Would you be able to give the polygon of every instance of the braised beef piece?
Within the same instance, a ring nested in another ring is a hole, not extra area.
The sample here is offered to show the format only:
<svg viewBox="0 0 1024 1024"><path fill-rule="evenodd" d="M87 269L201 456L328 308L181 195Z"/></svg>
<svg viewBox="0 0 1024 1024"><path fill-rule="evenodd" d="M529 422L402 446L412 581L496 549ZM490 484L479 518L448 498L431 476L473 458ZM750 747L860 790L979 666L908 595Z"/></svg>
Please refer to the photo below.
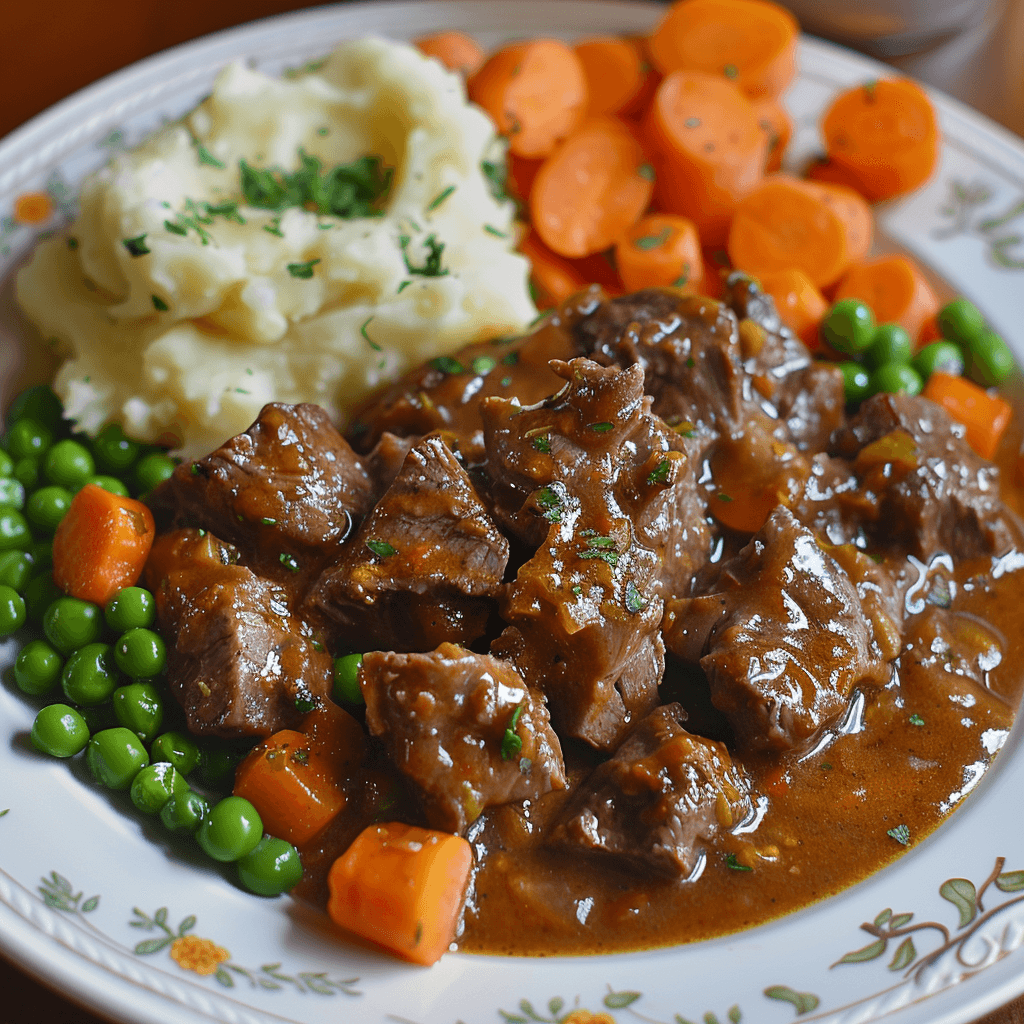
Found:
<svg viewBox="0 0 1024 1024"><path fill-rule="evenodd" d="M430 650L445 640L469 644L483 633L508 559L509 545L484 508L465 471L440 437L430 435L410 450L402 468L341 555L337 563L326 570L312 589L307 602L329 618L337 640L361 649Z"/></svg>
<svg viewBox="0 0 1024 1024"><path fill-rule="evenodd" d="M380 738L393 762L419 793L429 822L439 829L460 834L489 806L537 798L553 790L565 788L566 782L559 739L551 728L543 698L526 685L511 664L446 643L431 653L403 654L376 652L365 655L359 677L366 702L366 723L371 734Z"/></svg>
<svg viewBox="0 0 1024 1024"><path fill-rule="evenodd" d="M727 716L741 748L778 751L800 746L845 708L852 688L861 683L884 684L890 677L891 646L881 649L875 638L875 626L866 615L854 581L785 507L780 506L739 554L722 565L718 582L700 597L667 601L663 630L667 648L686 661L698 661L708 677L713 703ZM878 630L885 632L885 621L879 620Z"/></svg>
<svg viewBox="0 0 1024 1024"><path fill-rule="evenodd" d="M868 532L877 544L908 550L923 561L943 550L956 559L1001 552L1011 547L1017 532L999 496L999 469L976 454L966 440L963 426L953 421L942 408L922 397L879 393L866 400L846 427L835 435L831 452L849 461L860 482L861 492L856 510Z"/></svg>
<svg viewBox="0 0 1024 1024"><path fill-rule="evenodd" d="M231 738L268 735L280 729L297 727L314 702L327 697L332 687L332 660L308 623L289 608L294 597L284 587L254 574L250 569L234 562L237 552L208 532L183 530L161 537L149 567L147 579L155 591L159 627L167 642L168 681L193 733Z"/></svg>
<svg viewBox="0 0 1024 1024"><path fill-rule="evenodd" d="M687 878L693 871L701 855L719 833L740 823L752 809L748 783L723 744L688 733L682 724L686 714L677 703L658 707L637 725L609 760L596 767L570 798L552 832L550 841L556 846L612 858L635 872Z"/></svg>
<svg viewBox="0 0 1024 1024"><path fill-rule="evenodd" d="M556 390L560 383L547 365L551 358L569 359L581 353L570 332L573 323L598 305L604 294L595 285L545 316L536 329L521 337L501 338L468 345L449 356L435 357L408 373L356 409L346 433L355 449L367 453L387 431L399 436L422 436L437 430L468 464L476 463L483 455L483 438L479 412L481 400L490 396L510 398L525 406L541 400Z"/></svg>
<svg viewBox="0 0 1024 1024"><path fill-rule="evenodd" d="M492 646L492 652L513 661L527 682L546 693L557 728L600 749L613 749L628 727L657 704L657 685L663 669L663 649L658 634L663 591L685 591L695 570L709 556L710 538L694 479L695 459L687 457L686 441L650 414L640 366L621 371L579 359L551 365L568 385L545 403L526 409L494 397L483 404L487 463L496 515L514 533L538 546L535 555L523 564L501 600L501 616L511 625Z"/></svg>
<svg viewBox="0 0 1024 1024"><path fill-rule="evenodd" d="M155 492L151 502L157 514L170 518L174 526L202 527L240 548L243 561L264 575L281 576L331 561L373 502L373 485L364 467L321 407L308 404L293 405L267 404L250 428L202 459L181 464Z"/></svg>

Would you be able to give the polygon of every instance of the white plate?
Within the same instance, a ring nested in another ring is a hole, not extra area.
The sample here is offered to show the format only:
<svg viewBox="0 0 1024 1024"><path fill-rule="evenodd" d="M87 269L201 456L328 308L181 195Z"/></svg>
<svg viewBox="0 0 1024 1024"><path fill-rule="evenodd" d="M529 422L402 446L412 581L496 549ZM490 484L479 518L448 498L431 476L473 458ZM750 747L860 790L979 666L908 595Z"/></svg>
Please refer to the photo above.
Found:
<svg viewBox="0 0 1024 1024"><path fill-rule="evenodd" d="M645 1021L868 1022L890 1014L902 1024L970 1021L1024 991L1024 891L1004 891L991 882L995 874L1024 870L1024 830L1020 825L1024 770L1019 728L969 801L937 833L872 878L825 902L753 930L708 942L635 955L531 960L449 954L430 970L406 966L336 935L326 920L284 899L265 901L243 894L197 857L193 862L165 843L159 825L140 822L123 800L85 783L69 766L33 754L26 741L35 708L6 679L0 695L0 780L0 821L0 948L15 961L105 1015L140 1023L413 1021L419 1024L501 1024L566 1018L573 1024ZM659 7L637 2L474 1L354 4L301 13L234 30L161 54L88 88L0 142L0 377L8 397L17 377L22 329L10 296L11 274L40 231L60 226L82 176L105 161L111 149L134 143L154 127L194 105L226 61L249 57L271 72L303 63L344 38L375 31L410 36L447 26L467 29L487 45L512 35L642 32L655 22ZM1020 355L1024 352L1024 245L1011 240L1024 224L1024 145L950 99L935 95L945 137L940 170L927 188L878 212L883 230L977 303ZM794 156L815 151L817 118L834 91L888 70L835 47L805 39L800 54L801 74L787 99L797 121ZM906 916L915 955L900 969L909 949L900 934L875 958L832 966L873 939L860 928L887 909ZM13 215L19 195L47 191L57 212L43 224L18 224ZM221 974L196 972L224 957ZM0 664L9 664L15 644L0 648ZM975 914L969 883L980 892L988 879ZM200 939L171 945L181 930Z"/></svg>

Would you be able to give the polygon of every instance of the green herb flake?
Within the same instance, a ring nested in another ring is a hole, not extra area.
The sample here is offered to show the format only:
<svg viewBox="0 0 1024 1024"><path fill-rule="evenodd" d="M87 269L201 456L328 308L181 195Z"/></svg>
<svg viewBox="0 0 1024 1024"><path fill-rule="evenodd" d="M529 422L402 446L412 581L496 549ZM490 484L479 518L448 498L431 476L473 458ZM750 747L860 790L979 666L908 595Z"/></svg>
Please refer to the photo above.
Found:
<svg viewBox="0 0 1024 1024"><path fill-rule="evenodd" d="M889 830L888 829L886 834L902 845L907 846L910 844L910 832L909 827L905 824L901 824Z"/></svg>
<svg viewBox="0 0 1024 1024"><path fill-rule="evenodd" d="M399 284L395 294L400 294L402 291L413 283L410 279L405 279Z"/></svg>
<svg viewBox="0 0 1024 1024"><path fill-rule="evenodd" d="M639 176L645 180L652 182L656 180L656 175L655 168L649 163L643 163L638 168L637 172Z"/></svg>
<svg viewBox="0 0 1024 1024"><path fill-rule="evenodd" d="M329 134L329 130L326 126L322 126L317 129L317 135L323 137L327 136Z"/></svg>
<svg viewBox="0 0 1024 1024"><path fill-rule="evenodd" d="M123 239L122 244L132 257L138 257L146 255L151 252L145 241L147 236L144 233L136 237Z"/></svg>
<svg viewBox="0 0 1024 1024"><path fill-rule="evenodd" d="M519 704L514 710L504 733L501 746L501 756L504 761L512 760L522 750L522 739L517 732L517 726L523 711L523 705Z"/></svg>
<svg viewBox="0 0 1024 1024"><path fill-rule="evenodd" d="M239 211L239 205L237 201L229 200L218 204L205 204L207 216L211 218L219 216L239 224L244 225L246 220Z"/></svg>
<svg viewBox="0 0 1024 1024"><path fill-rule="evenodd" d="M493 198L500 202L508 199L507 188L507 167L504 161L481 161L480 168L482 173L487 182Z"/></svg>
<svg viewBox="0 0 1024 1024"><path fill-rule="evenodd" d="M531 437L531 442L536 451L546 454L551 452L550 440L548 433L539 433Z"/></svg>
<svg viewBox="0 0 1024 1024"><path fill-rule="evenodd" d="M381 346L371 338L368 333L368 327L375 317L371 316L360 326L360 333L366 342L376 351L382 351Z"/></svg>
<svg viewBox="0 0 1024 1024"><path fill-rule="evenodd" d="M78 239L73 236L69 236L66 241L67 246L69 250L74 251L78 249L79 244Z"/></svg>
<svg viewBox="0 0 1024 1024"><path fill-rule="evenodd" d="M503 365L510 366L516 365L519 361L519 353L514 351L508 353L502 357L501 362Z"/></svg>
<svg viewBox="0 0 1024 1024"><path fill-rule="evenodd" d="M823 762L820 767L824 771L832 771L833 767L832 763L828 762Z"/></svg>
<svg viewBox="0 0 1024 1024"><path fill-rule="evenodd" d="M471 364L472 369L476 374L481 375L487 374L494 369L497 364L496 360L489 356L483 355L474 358Z"/></svg>
<svg viewBox="0 0 1024 1024"><path fill-rule="evenodd" d="M723 69L725 76L731 80L734 80L738 77L739 71L735 64L730 63L725 65Z"/></svg>
<svg viewBox="0 0 1024 1024"><path fill-rule="evenodd" d="M647 475L647 483L650 485L663 485L667 484L670 474L671 466L669 459L662 459L652 472Z"/></svg>
<svg viewBox="0 0 1024 1024"><path fill-rule="evenodd" d="M688 357L685 364L687 368L692 369L696 366L695 361L692 357Z"/></svg>
<svg viewBox="0 0 1024 1024"><path fill-rule="evenodd" d="M371 538L366 541L366 547L375 555L380 558L386 558L394 555L398 552L391 544L385 541Z"/></svg>
<svg viewBox="0 0 1024 1024"><path fill-rule="evenodd" d="M591 430L600 433L604 433L610 431L614 425L611 422L607 421L593 423L588 425Z"/></svg>
<svg viewBox="0 0 1024 1024"><path fill-rule="evenodd" d="M182 236L187 235L187 227L168 219L164 221L164 228L169 232Z"/></svg>
<svg viewBox="0 0 1024 1024"><path fill-rule="evenodd" d="M435 210L447 200L453 193L456 189L456 185L450 185L440 192L428 205L427 210L431 211Z"/></svg>
<svg viewBox="0 0 1024 1024"><path fill-rule="evenodd" d="M508 233L501 230L493 225L485 224L484 227L484 231L498 238L509 238Z"/></svg>
<svg viewBox="0 0 1024 1024"><path fill-rule="evenodd" d="M720 501L728 503L733 501L735 499L733 497L723 492L719 492L715 497Z"/></svg>
<svg viewBox="0 0 1024 1024"><path fill-rule="evenodd" d="M909 723L917 727L922 727L926 724L924 718L919 715L915 713L909 717Z"/></svg>
<svg viewBox="0 0 1024 1024"><path fill-rule="evenodd" d="M426 277L439 277L448 275L450 271L442 266L442 260L445 244L437 241L436 236L432 234L425 239L424 244L428 250L427 258L422 266L415 266L410 263L408 258L407 249L410 239L404 235L400 240L405 265L408 273Z"/></svg>
<svg viewBox="0 0 1024 1024"><path fill-rule="evenodd" d="M280 228L281 217L275 217L269 222L271 223L262 226L262 230L275 236L283 238L284 234Z"/></svg>
<svg viewBox="0 0 1024 1024"><path fill-rule="evenodd" d="M736 871L749 872L754 870L750 867L739 863L736 854L730 853L725 858L727 867L732 870Z"/></svg>
<svg viewBox="0 0 1024 1024"><path fill-rule="evenodd" d="M262 517L260 520L261 525L267 526L276 525L278 521L274 518L268 517Z"/></svg>
<svg viewBox="0 0 1024 1024"><path fill-rule="evenodd" d="M154 293L151 297L152 304L155 309L160 312L166 312L169 308L168 303L159 296Z"/></svg>
<svg viewBox="0 0 1024 1024"><path fill-rule="evenodd" d="M866 97L869 102L874 102L876 98L876 92L878 83L877 79L871 79L864 83L863 87Z"/></svg>
<svg viewBox="0 0 1024 1024"><path fill-rule="evenodd" d="M295 701L295 709L304 714L314 710L316 706L316 701L300 698ZM309 759L309 751L306 749L300 749L293 752L291 756L292 761L303 766L308 765Z"/></svg>
<svg viewBox="0 0 1024 1024"><path fill-rule="evenodd" d="M300 571L300 566L297 560L290 553L282 552L279 556L279 560L281 564L288 568L291 572L296 573Z"/></svg>
<svg viewBox="0 0 1024 1024"><path fill-rule="evenodd" d="M545 519L553 523L557 523L561 521L563 499L550 484L540 489L537 496L537 503L541 510Z"/></svg>
<svg viewBox="0 0 1024 1024"><path fill-rule="evenodd" d="M191 475L195 476L199 475L201 471L199 464L194 462L190 468Z"/></svg>
<svg viewBox="0 0 1024 1024"><path fill-rule="evenodd" d="M598 559L603 560L613 568L617 566L620 554L615 550L616 544L614 538L603 536L589 536L587 550L580 553L580 557L585 560Z"/></svg>
<svg viewBox="0 0 1024 1024"><path fill-rule="evenodd" d="M665 227L658 235L647 235L633 240L633 244L639 249L646 251L652 250L661 246L670 239L672 232L670 227Z"/></svg>
<svg viewBox="0 0 1024 1024"><path fill-rule="evenodd" d="M638 613L644 609L647 605L648 601L640 592L633 581L631 579L627 584L625 594L625 605L627 610L631 613Z"/></svg>
<svg viewBox="0 0 1024 1024"><path fill-rule="evenodd" d="M678 288L682 288L689 282L691 275L691 268L689 262L684 262L682 272L678 278L673 282L672 286Z"/></svg>
<svg viewBox="0 0 1024 1024"><path fill-rule="evenodd" d="M577 596L582 595L582 587L577 584L571 588L573 594Z"/></svg>
<svg viewBox="0 0 1024 1024"><path fill-rule="evenodd" d="M196 140L194 140L196 151L200 164L211 166L218 169L224 169L227 165L218 159L203 145Z"/></svg>
<svg viewBox="0 0 1024 1024"><path fill-rule="evenodd" d="M321 259L317 258L301 263L291 263L287 264L287 270L293 278L306 280L311 279L314 275L314 267L321 262Z"/></svg>
<svg viewBox="0 0 1024 1024"><path fill-rule="evenodd" d="M681 436L691 439L695 437L697 433L695 425L691 422L687 421L682 421L672 426L673 431Z"/></svg>
<svg viewBox="0 0 1024 1024"><path fill-rule="evenodd" d="M0 810L0 819L8 814L10 809L6 808L7 809Z"/></svg>
<svg viewBox="0 0 1024 1024"><path fill-rule="evenodd" d="M502 387L507 387L511 385L512 381L511 377L506 376L502 378L500 383Z"/></svg>
<svg viewBox="0 0 1024 1024"><path fill-rule="evenodd" d="M465 367L455 359L449 356L439 356L429 361L429 365L440 372L447 375L457 375L466 372Z"/></svg>

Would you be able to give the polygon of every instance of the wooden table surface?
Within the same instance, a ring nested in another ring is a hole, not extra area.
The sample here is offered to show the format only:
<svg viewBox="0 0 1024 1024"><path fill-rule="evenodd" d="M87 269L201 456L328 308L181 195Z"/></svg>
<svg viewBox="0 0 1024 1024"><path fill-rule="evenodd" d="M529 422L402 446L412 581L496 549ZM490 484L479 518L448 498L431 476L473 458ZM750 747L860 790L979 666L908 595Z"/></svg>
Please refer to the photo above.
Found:
<svg viewBox="0 0 1024 1024"><path fill-rule="evenodd" d="M2 22L5 44L0 62L0 137L79 88L139 59L201 35L274 14L318 6L301 0L91 0L49 0L45 3L15 0L5 4ZM1024 0L1006 0L1009 6L1000 25L970 58L973 66L937 83L1024 135L1024 68L1020 67L1024 44ZM14 1024L99 1024L103 1020L28 977L18 968L0 957L0 1022ZM1024 1024L1023 998L984 1018L979 1024ZM899 63L909 72L928 75L928 58L912 58Z"/></svg>

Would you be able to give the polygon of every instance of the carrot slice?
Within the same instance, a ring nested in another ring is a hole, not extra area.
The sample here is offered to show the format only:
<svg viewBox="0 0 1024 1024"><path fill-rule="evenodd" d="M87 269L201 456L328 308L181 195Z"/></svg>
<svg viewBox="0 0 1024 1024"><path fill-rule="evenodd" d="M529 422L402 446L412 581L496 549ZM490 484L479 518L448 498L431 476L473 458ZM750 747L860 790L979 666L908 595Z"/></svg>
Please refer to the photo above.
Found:
<svg viewBox="0 0 1024 1024"><path fill-rule="evenodd" d="M588 112L592 115L618 114L629 108L645 84L645 73L641 52L635 43L627 39L616 37L597 37L575 44L574 49L582 64L586 78L588 91Z"/></svg>
<svg viewBox="0 0 1024 1024"><path fill-rule="evenodd" d="M532 230L520 244L519 249L531 262L530 283L533 300L538 309L544 310L557 307L572 295L584 289L587 283L584 277L567 261L551 252Z"/></svg>
<svg viewBox="0 0 1024 1024"><path fill-rule="evenodd" d="M781 170L784 153L793 135L793 123L786 109L779 100L771 97L754 100L754 108L759 127L766 133L768 140L765 171L771 173Z"/></svg>
<svg viewBox="0 0 1024 1024"><path fill-rule="evenodd" d="M798 24L791 14L780 6L760 0L681 0L671 7L650 38L649 49L655 64L665 75L678 70L695 71L726 76L751 97L779 97L793 80L796 70L796 52L799 35Z"/></svg>
<svg viewBox="0 0 1024 1024"><path fill-rule="evenodd" d="M837 183L807 182L808 186L838 215L845 225L846 239L850 263L860 262L868 255L873 239L874 221L871 207L860 193L850 187Z"/></svg>
<svg viewBox="0 0 1024 1024"><path fill-rule="evenodd" d="M94 484L86 484L74 497L54 536L53 547L53 575L55 584L71 596L104 606L121 588L134 585L141 576L155 536L154 518L147 506L136 500L115 495Z"/></svg>
<svg viewBox="0 0 1024 1024"><path fill-rule="evenodd" d="M998 395L992 394L965 378L934 371L929 377L922 394L940 405L956 420L966 426L966 439L978 454L987 459L993 458L1012 416L1012 406Z"/></svg>
<svg viewBox="0 0 1024 1024"><path fill-rule="evenodd" d="M827 300L802 271L794 268L761 275L759 281L763 290L773 298L780 318L804 343L812 352L818 350L820 346L818 334L820 323L830 308Z"/></svg>
<svg viewBox="0 0 1024 1024"><path fill-rule="evenodd" d="M565 261L578 276L582 278L586 285L595 284L600 285L608 297L615 297L624 294L623 285L615 263L613 250L609 250L580 258Z"/></svg>
<svg viewBox="0 0 1024 1024"><path fill-rule="evenodd" d="M431 966L448 948L455 934L468 883L473 859L470 845L461 837L399 823L386 823L369 826L333 864L328 877L329 891L328 914L336 924L381 945L409 961Z"/></svg>
<svg viewBox="0 0 1024 1024"><path fill-rule="evenodd" d="M549 155L557 144L577 127L585 116L588 102L586 76L581 61L570 47L556 40L539 39L506 46L491 56L467 82L469 97L489 114L502 135L509 137L511 152L522 157L537 158Z"/></svg>
<svg viewBox="0 0 1024 1024"><path fill-rule="evenodd" d="M728 236L728 252L734 266L756 276L792 268L800 269L819 288L830 284L839 278L850 265L850 248L846 223L822 196L820 186L783 175L768 176L753 192L738 203Z"/></svg>
<svg viewBox="0 0 1024 1024"><path fill-rule="evenodd" d="M928 321L937 314L941 303L918 265L911 258L901 255L889 255L864 261L852 267L840 282L835 294L835 301L846 298L859 298L870 306L878 323L897 323L906 329L915 342L919 342Z"/></svg>
<svg viewBox="0 0 1024 1024"><path fill-rule="evenodd" d="M566 139L546 161L537 174L530 196L531 222L542 240L555 253L569 257L581 257L607 249L637 221L649 204L653 189L653 172L638 141L622 122L610 117L589 119Z"/></svg>
<svg viewBox="0 0 1024 1024"><path fill-rule="evenodd" d="M738 201L756 188L762 177L768 140L758 123L752 103L727 79L695 72L675 71L661 82L642 126L655 158L657 173L656 198L661 211L682 215L694 222L704 244L719 245L727 239L730 222Z"/></svg>
<svg viewBox="0 0 1024 1024"><path fill-rule="evenodd" d="M624 288L629 292L649 287L672 286L691 293L701 293L704 281L704 267L698 232L691 220L671 214L649 214L641 219L615 246L615 260Z"/></svg>
<svg viewBox="0 0 1024 1024"><path fill-rule="evenodd" d="M528 159L509 153L507 159L507 168L506 191L512 196L523 202L527 202L534 181L543 161L539 159Z"/></svg>
<svg viewBox="0 0 1024 1024"><path fill-rule="evenodd" d="M414 45L426 55L437 59L447 68L467 76L474 74L484 63L485 55L482 49L476 41L464 33L456 31L443 31L437 33L421 37L413 41Z"/></svg>
<svg viewBox="0 0 1024 1024"><path fill-rule="evenodd" d="M923 88L906 79L885 79L866 83L840 94L829 107L821 123L827 154L831 161L848 172L866 198L873 202L899 196L918 188L931 176L938 162L940 134L934 108Z"/></svg>
<svg viewBox="0 0 1024 1024"><path fill-rule="evenodd" d="M814 159L805 167L804 176L809 180L821 183L842 185L863 195L862 187L855 177L849 170L826 157L822 156Z"/></svg>

